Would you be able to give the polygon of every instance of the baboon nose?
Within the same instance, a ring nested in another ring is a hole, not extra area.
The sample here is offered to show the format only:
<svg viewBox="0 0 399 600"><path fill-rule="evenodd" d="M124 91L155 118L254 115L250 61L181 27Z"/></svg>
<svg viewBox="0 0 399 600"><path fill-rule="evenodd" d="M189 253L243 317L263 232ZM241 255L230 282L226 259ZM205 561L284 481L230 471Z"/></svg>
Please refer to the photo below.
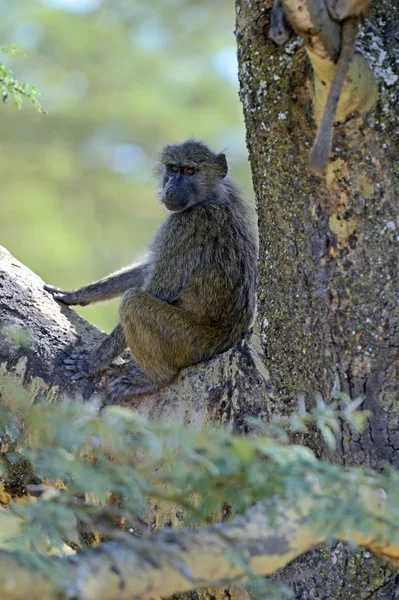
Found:
<svg viewBox="0 0 399 600"><path fill-rule="evenodd" d="M176 196L174 192L173 191L170 191L166 192L166 198L169 200L174 200Z"/></svg>

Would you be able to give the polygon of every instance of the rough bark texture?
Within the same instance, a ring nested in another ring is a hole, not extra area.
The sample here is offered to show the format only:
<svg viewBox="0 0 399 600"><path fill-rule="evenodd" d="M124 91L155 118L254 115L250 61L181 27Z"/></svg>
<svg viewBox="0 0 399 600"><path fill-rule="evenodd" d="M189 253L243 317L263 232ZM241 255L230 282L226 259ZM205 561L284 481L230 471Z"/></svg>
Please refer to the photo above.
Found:
<svg viewBox="0 0 399 600"><path fill-rule="evenodd" d="M339 454L334 458L344 464L355 462L377 468L386 460L397 466L399 448L398 405L398 250L399 230L398 211L399 81L394 71L398 64L399 20L399 2L376 2L372 21L366 23L361 39L362 46L374 69L379 85L379 101L367 118L354 117L334 129L333 152L324 181L312 176L308 168L308 156L315 132L312 104L312 73L306 54L297 38L292 38L284 48L277 48L268 37L270 5L262 0L236 0L240 89L247 129L247 139L258 209L260 233L260 268L258 316L267 365L272 383L272 410L289 411L296 407L298 398L304 398L308 408L322 399L327 403L341 391L352 397L365 396L364 407L374 414L364 435L356 437L344 429ZM399 597L397 576L367 552L351 554L343 543L317 551L296 561L280 575L282 579L293 586L298 599L389 599ZM307 441L321 457L325 452L316 437Z"/></svg>

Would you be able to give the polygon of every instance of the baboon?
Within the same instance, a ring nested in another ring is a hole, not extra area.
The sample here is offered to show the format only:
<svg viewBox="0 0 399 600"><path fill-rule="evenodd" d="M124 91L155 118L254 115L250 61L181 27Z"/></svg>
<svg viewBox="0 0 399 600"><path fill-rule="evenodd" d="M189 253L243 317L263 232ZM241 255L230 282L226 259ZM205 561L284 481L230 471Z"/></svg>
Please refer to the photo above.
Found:
<svg viewBox="0 0 399 600"><path fill-rule="evenodd" d="M159 198L169 213L156 233L143 262L74 291L66 291L46 284L45 288L57 300L69 305L85 305L123 295L120 306L120 322L93 354L73 354L65 360L66 368L74 372L75 379L92 375L104 368L128 346L134 359L129 374L115 379L108 384L107 402L116 402L140 393L154 391L172 382L182 368L209 359L233 346L251 326L254 319L258 242L254 212L227 175L228 169L225 155L212 152L205 144L193 138L183 143L166 145L161 152L156 174L159 185Z"/></svg>
<svg viewBox="0 0 399 600"><path fill-rule="evenodd" d="M330 87L327 99L319 125L315 141L310 154L310 167L315 174L322 175L328 161L332 143L332 134L336 111L343 86L354 52L355 43L361 18L366 15L370 4L370 0L327 0L328 9L332 17L338 21L342 21L341 34L341 48L336 70Z"/></svg>

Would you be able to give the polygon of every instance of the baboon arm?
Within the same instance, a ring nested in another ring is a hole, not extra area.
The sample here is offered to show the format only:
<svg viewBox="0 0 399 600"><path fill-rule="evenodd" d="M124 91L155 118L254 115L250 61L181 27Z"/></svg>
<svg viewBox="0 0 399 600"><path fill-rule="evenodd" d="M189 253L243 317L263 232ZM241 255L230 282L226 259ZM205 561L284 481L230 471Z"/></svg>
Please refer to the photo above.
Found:
<svg viewBox="0 0 399 600"><path fill-rule="evenodd" d="M140 289L144 283L148 265L142 264L116 273L73 291L64 290L54 286L44 285L45 289L52 294L55 299L69 305L79 305L83 306L102 301L106 301L121 295L129 289Z"/></svg>

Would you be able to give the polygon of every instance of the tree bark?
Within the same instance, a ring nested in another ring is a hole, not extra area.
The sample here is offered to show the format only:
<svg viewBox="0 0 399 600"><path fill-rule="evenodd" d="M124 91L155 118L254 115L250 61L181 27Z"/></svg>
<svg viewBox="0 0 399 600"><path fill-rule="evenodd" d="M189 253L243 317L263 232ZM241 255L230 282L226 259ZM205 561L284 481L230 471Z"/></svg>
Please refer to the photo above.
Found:
<svg viewBox="0 0 399 600"><path fill-rule="evenodd" d="M271 2L260 0L236 0L240 94L244 109L247 138L259 219L260 251L258 298L258 320L271 384L270 403L272 412L296 410L298 400L309 408L317 402L329 402L341 391L353 398L364 396L364 407L373 413L366 432L358 437L344 428L339 451L334 458L343 464L358 463L379 469L386 460L397 466L399 445L398 410L398 251L399 229L398 210L399 82L394 70L398 60L399 2L376 2L372 20L366 23L361 37L362 49L374 70L379 86L379 100L367 118L354 116L335 128L332 154L324 180L311 176L308 166L308 156L314 137L312 70L299 38L292 38L285 47L277 48L268 35ZM398 597L398 578L383 564L366 553L352 553L340 542L332 548L315 551L295 562L281 573L281 579L293 586L297 599L377 599ZM309 436L307 442L319 456L325 456L325 450L317 436Z"/></svg>

